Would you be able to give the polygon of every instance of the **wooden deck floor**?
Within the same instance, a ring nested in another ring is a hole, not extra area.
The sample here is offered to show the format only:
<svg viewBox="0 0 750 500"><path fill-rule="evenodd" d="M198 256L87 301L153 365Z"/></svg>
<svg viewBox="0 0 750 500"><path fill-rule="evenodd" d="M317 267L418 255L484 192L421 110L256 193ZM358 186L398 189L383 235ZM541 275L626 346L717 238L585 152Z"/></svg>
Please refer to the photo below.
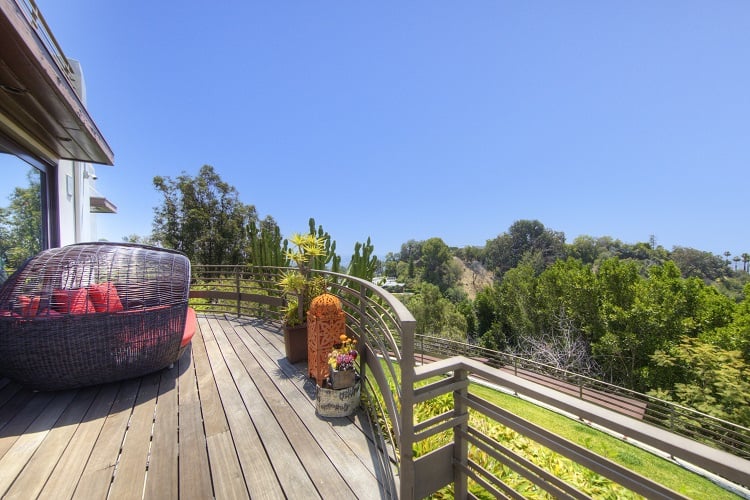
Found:
<svg viewBox="0 0 750 500"><path fill-rule="evenodd" d="M306 378L303 366L290 366L283 354L283 338L276 328L263 322L219 316L199 316L199 328L192 345L174 368L133 380L76 390L46 393L29 391L6 379L0 382L0 495L4 498L81 498L85 499L158 498L208 499L213 498L383 498L381 483L388 474L381 474L375 447L370 439L366 417L360 413L350 418L324 419L315 415L314 383Z"/></svg>

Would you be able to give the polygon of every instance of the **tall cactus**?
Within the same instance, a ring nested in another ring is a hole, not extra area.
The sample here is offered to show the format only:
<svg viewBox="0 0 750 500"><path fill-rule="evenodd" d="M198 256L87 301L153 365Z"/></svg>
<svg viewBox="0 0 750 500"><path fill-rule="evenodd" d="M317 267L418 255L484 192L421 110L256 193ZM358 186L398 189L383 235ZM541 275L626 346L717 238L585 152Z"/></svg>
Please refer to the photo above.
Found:
<svg viewBox="0 0 750 500"><path fill-rule="evenodd" d="M248 230L250 243L250 262L256 266L268 266L285 267L289 265L289 259L287 255L288 243L287 239L282 239L279 227L272 218L268 217L261 224L259 230L254 221L249 224Z"/></svg>
<svg viewBox="0 0 750 500"><path fill-rule="evenodd" d="M341 257L336 255L336 242L333 240L328 232L324 231L322 225L317 226L317 232L314 218L309 218L309 226L310 234L324 241L324 255L312 257L310 261L310 269L325 270L327 265L330 263L332 272L340 272Z"/></svg>
<svg viewBox="0 0 750 500"><path fill-rule="evenodd" d="M379 262L378 258L373 255L374 249L369 236L366 243L357 242L346 274L370 281L371 281L375 275Z"/></svg>

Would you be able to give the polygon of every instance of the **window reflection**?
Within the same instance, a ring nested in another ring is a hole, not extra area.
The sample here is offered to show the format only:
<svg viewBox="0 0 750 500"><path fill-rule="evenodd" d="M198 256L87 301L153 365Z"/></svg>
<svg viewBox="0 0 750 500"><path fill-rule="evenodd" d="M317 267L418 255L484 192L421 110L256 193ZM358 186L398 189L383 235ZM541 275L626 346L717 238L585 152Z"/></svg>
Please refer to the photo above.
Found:
<svg viewBox="0 0 750 500"><path fill-rule="evenodd" d="M0 153L0 232L0 283L6 280L8 274L18 267L28 258L38 253L42 247L42 227L41 176L37 169L13 155Z"/></svg>

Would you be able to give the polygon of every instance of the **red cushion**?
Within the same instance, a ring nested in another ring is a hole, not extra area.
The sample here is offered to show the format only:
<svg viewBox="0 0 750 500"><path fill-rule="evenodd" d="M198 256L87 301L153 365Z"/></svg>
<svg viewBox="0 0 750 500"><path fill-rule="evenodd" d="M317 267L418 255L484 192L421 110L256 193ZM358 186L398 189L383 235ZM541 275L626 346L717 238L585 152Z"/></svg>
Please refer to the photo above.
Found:
<svg viewBox="0 0 750 500"><path fill-rule="evenodd" d="M196 313L194 309L188 306L184 332L180 347L185 347L191 340L195 333L197 325L197 320Z"/></svg>
<svg viewBox="0 0 750 500"><path fill-rule="evenodd" d="M58 289L53 292L52 301L52 308L59 313L84 314L96 312L94 306L89 297L87 289L83 288L77 289Z"/></svg>
<svg viewBox="0 0 750 500"><path fill-rule="evenodd" d="M116 288L112 283L107 282L92 285L88 287L88 293L92 303L96 312L116 312L121 311L124 309Z"/></svg>
<svg viewBox="0 0 750 500"><path fill-rule="evenodd" d="M20 295L18 298L18 302L20 306L20 311L23 316L35 316L39 313L39 309L41 298L37 296L30 297L25 295Z"/></svg>

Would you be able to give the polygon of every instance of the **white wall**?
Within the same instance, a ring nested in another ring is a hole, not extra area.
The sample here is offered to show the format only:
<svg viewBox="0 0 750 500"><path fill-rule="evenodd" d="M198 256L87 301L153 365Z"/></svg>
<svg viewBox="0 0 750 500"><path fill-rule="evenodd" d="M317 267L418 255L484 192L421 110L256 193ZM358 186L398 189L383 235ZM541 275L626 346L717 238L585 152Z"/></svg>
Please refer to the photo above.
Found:
<svg viewBox="0 0 750 500"><path fill-rule="evenodd" d="M95 190L94 183L95 171L93 165L81 162L61 159L58 163L58 186L60 241L61 246L81 242L96 241L96 215L90 212L90 197ZM70 59L74 74L74 83L76 90L84 105L86 105L86 89L81 67L78 61Z"/></svg>

